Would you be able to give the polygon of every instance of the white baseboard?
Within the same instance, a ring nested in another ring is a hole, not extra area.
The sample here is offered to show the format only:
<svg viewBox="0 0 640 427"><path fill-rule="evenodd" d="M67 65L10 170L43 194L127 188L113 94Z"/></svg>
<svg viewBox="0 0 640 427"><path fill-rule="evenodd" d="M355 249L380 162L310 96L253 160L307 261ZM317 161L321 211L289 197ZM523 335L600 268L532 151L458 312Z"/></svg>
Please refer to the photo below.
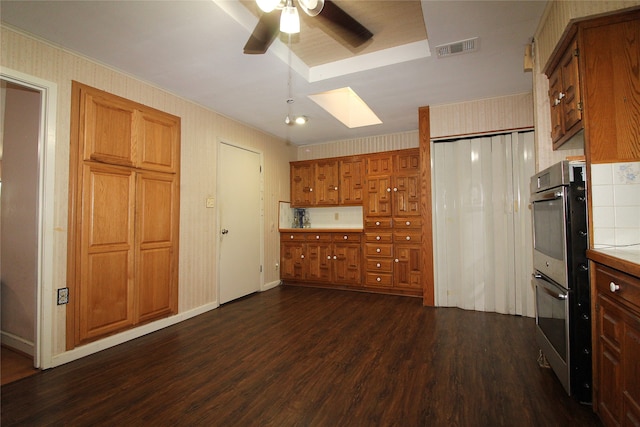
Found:
<svg viewBox="0 0 640 427"><path fill-rule="evenodd" d="M6 346L19 351L25 354L29 355L33 357L35 352L34 347L34 343L17 336L8 332L2 331L1 330L0 335L1 344Z"/></svg>
<svg viewBox="0 0 640 427"><path fill-rule="evenodd" d="M279 280L264 284L261 291L266 291L270 289L272 289L280 285L281 283L281 281Z"/></svg>
<svg viewBox="0 0 640 427"><path fill-rule="evenodd" d="M50 368L64 364L115 346L123 343L181 322L219 307L218 302L213 302L176 315L147 324L141 326L76 348L54 356L51 362L51 366L43 366L43 369Z"/></svg>

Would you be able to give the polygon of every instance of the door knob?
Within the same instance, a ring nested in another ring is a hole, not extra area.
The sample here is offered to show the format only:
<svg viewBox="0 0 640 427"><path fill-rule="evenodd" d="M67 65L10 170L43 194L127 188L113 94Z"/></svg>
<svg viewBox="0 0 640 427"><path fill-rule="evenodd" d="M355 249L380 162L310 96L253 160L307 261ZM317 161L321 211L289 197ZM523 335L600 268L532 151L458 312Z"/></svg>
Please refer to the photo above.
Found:
<svg viewBox="0 0 640 427"><path fill-rule="evenodd" d="M224 234L222 235L228 234L229 230L225 229L222 229L221 233Z"/></svg>

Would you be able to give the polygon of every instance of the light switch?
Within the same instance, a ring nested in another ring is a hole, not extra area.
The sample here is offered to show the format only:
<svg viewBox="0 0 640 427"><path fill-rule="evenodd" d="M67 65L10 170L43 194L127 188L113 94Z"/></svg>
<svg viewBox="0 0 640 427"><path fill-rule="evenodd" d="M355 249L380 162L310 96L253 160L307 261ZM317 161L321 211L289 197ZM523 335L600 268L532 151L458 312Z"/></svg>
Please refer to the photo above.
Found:
<svg viewBox="0 0 640 427"><path fill-rule="evenodd" d="M214 205L215 201L213 197L208 197L206 200L206 208L214 208Z"/></svg>

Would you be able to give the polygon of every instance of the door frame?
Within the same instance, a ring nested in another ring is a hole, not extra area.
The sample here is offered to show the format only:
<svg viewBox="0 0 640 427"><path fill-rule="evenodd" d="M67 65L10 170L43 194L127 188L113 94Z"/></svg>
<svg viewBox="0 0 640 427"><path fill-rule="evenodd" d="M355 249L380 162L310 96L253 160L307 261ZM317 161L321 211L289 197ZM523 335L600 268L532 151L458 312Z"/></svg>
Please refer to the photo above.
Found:
<svg viewBox="0 0 640 427"><path fill-rule="evenodd" d="M259 203L260 207L259 230L260 254L260 262L261 268L259 278L259 285L258 287L260 292L264 291L264 217L265 213L264 206L264 155L261 150L241 144L230 142L226 140L218 138L216 146L216 198L220 193L218 190L222 182L222 178L220 175L221 150L220 148L222 144L243 150L258 154L261 170L259 186L259 191L260 199ZM215 206L216 212L215 222L216 250L216 293L217 305L220 305L220 287L221 283L220 278L221 254L220 223L220 205L216 199Z"/></svg>
<svg viewBox="0 0 640 427"><path fill-rule="evenodd" d="M37 237L37 264L35 330L34 349L34 367L44 369L52 367L54 316L54 222L54 209L55 195L54 190L56 161L55 163L57 103L57 84L53 82L42 79L4 67L0 71L0 79L38 91L41 97L41 112L38 142L38 188Z"/></svg>

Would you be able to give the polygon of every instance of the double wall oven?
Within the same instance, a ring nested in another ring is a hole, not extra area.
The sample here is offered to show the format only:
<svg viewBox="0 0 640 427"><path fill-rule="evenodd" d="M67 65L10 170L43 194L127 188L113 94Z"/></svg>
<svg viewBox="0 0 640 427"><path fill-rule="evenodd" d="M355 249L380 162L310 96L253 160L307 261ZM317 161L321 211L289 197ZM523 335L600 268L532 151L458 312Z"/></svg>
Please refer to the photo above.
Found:
<svg viewBox="0 0 640 427"><path fill-rule="evenodd" d="M536 340L544 357L556 374L567 392L582 402L591 402L592 392L590 294L588 263L586 256L588 241L586 190L586 170L584 162L563 161L533 176L531 180L531 201L533 217L533 263L534 267L533 280L536 304Z"/></svg>

